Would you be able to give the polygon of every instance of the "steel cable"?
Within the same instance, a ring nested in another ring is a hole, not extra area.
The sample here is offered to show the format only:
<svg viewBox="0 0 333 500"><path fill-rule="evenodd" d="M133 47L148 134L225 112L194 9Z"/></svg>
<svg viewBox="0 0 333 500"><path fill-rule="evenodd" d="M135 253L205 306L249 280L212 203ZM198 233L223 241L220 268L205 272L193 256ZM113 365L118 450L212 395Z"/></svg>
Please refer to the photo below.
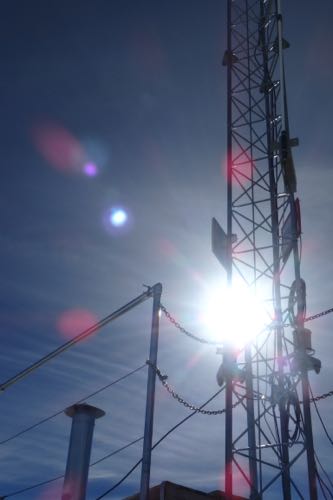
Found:
<svg viewBox="0 0 333 500"><path fill-rule="evenodd" d="M310 402L313 402L315 407L316 412L324 431L331 445L333 445L333 441L329 434L322 417L321 416L316 402L318 398L314 398L311 386L309 383L310 395L311 393L311 398ZM322 399L322 397L319 398Z"/></svg>
<svg viewBox="0 0 333 500"><path fill-rule="evenodd" d="M173 432L184 423L198 413L197 410L189 414L170 429L152 446L152 451L169 435ZM100 500L113 491L125 481L129 475L141 464L142 460L141 458L117 483L106 491L101 495L94 500ZM208 404L218 396L225 388L221 388L211 397L207 401L201 405L199 409L201 410Z"/></svg>
<svg viewBox="0 0 333 500"><path fill-rule="evenodd" d="M49 484L65 477L63 474L52 478L35 484L22 489L11 492L0 497L2 499L8 498L42 486ZM138 438L116 450L108 454L97 460L89 465L90 468L113 456L130 447L138 442L143 440L143 436Z"/></svg>
<svg viewBox="0 0 333 500"><path fill-rule="evenodd" d="M51 420L65 411L65 408L56 412L49 416L42 419L36 423L24 429L5 439L0 441L0 445L3 445L20 436ZM89 399L110 387L125 379L144 368L147 364L144 364L136 368L130 372L115 380L109 383L97 390L83 398L77 401L77 403L81 403Z"/></svg>
<svg viewBox="0 0 333 500"><path fill-rule="evenodd" d="M73 338L47 354L18 373L0 385L0 391L3 391L12 385L28 375L54 358L66 351L70 348L93 334L112 321L120 317L152 296L153 294L154 287L149 287L146 291L128 303L118 309L90 327L80 333Z"/></svg>

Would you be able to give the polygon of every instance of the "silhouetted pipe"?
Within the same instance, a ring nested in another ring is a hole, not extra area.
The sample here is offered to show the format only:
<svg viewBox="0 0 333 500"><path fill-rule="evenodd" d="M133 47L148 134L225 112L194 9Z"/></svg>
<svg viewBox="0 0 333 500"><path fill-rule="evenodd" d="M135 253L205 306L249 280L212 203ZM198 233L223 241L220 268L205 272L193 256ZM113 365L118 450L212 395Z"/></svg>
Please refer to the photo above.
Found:
<svg viewBox="0 0 333 500"><path fill-rule="evenodd" d="M65 476L63 489L62 500L85 500L92 442L95 419L102 417L106 414L101 409L85 404L75 404L69 407L65 411L66 415L72 418L72 423L70 439Z"/></svg>

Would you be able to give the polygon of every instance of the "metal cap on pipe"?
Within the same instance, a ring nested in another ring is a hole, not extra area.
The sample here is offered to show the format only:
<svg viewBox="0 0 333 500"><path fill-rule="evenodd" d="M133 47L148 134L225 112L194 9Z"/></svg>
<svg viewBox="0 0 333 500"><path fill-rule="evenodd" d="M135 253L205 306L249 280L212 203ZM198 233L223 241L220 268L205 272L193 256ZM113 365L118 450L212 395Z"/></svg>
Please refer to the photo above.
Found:
<svg viewBox="0 0 333 500"><path fill-rule="evenodd" d="M102 409L92 406L86 403L81 403L79 404L75 404L67 408L66 407L65 414L70 417L73 418L76 413L82 412L96 419L103 417L105 413Z"/></svg>

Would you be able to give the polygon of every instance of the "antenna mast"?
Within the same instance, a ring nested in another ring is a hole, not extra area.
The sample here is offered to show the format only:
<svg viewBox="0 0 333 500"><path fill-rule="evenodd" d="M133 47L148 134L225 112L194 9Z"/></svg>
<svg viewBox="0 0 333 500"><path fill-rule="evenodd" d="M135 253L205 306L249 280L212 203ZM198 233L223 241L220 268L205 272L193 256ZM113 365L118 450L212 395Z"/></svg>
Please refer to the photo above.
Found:
<svg viewBox="0 0 333 500"><path fill-rule="evenodd" d="M295 498L318 500L310 405L308 371L320 372L321 362L313 356L310 331L304 327L306 308L306 290L300 267L300 243L301 233L299 200L296 196L296 178L291 148L299 143L290 136L284 64L284 51L290 46L283 36L283 21L279 0L227 0L227 21L228 27L227 48L222 61L227 70L227 165L228 191L227 234L218 226L219 236L215 235L217 220L213 220L213 243L220 238L225 247L220 253L230 287L235 276L239 275L254 292L263 295L272 320L271 326L239 355L232 354L229 347L225 347L222 364L226 382L225 488L227 500L233 500L233 476L236 468L248 484L251 500L262 500L268 497L280 482L283 500ZM306 468L308 472L307 484L301 471ZM236 363L239 368L238 372L229 368ZM235 376L235 372L243 374L243 378Z"/></svg>

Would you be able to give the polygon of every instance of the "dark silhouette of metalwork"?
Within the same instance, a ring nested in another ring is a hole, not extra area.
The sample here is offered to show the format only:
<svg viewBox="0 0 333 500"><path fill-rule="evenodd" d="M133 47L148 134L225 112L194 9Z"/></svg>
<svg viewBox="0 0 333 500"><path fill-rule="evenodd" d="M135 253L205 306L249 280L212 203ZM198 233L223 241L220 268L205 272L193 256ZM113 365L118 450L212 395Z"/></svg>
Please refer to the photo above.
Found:
<svg viewBox="0 0 333 500"><path fill-rule="evenodd" d="M213 251L227 271L228 283L232 287L235 276L239 275L253 292L264 297L264 302L271 319L266 329L240 353L235 352L231 345L225 345L222 351L222 368L218 371L226 385L225 466L225 488L227 500L233 500L235 470L248 485L251 500L268 498L280 480L283 499L302 498L317 500L317 488L310 405L308 371L320 372L321 362L313 356L310 330L304 327L306 308L306 287L301 275L301 231L300 204L296 195L297 185L292 150L299 142L290 135L285 77L284 52L290 45L283 37L283 21L279 0L227 0L227 49L222 60L227 72L227 188L228 202L226 234L214 218L212 229ZM234 402L246 394L246 398L234 409ZM306 468L308 479L304 480Z"/></svg>

